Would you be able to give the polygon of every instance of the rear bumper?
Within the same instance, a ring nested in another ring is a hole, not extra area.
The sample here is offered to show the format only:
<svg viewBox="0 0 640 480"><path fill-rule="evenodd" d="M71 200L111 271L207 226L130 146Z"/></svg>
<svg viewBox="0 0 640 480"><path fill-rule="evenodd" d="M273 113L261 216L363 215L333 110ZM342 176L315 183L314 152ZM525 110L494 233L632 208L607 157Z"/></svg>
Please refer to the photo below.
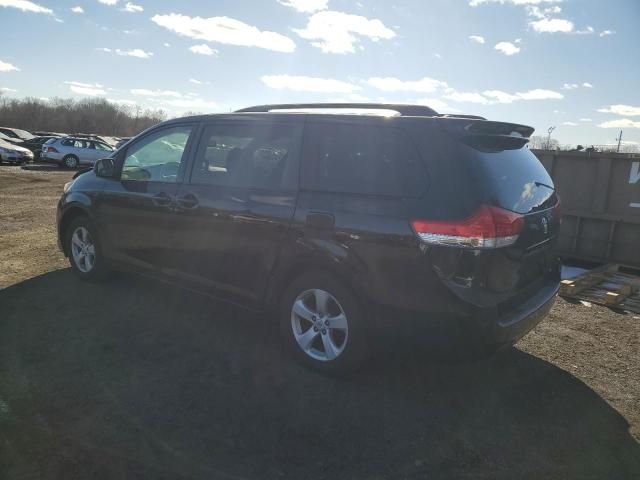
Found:
<svg viewBox="0 0 640 480"><path fill-rule="evenodd" d="M554 304L559 288L559 281L549 280L543 284L525 301L500 315L498 307L486 308L458 305L448 313L441 310L437 312L423 312L409 311L379 307L375 316L375 327L371 330L374 341L378 338L385 344L392 338L401 342L392 342L399 347L408 344L416 345L422 350L427 350L440 357L480 356L514 344L543 320Z"/></svg>
<svg viewBox="0 0 640 480"><path fill-rule="evenodd" d="M498 347L515 343L541 322L551 309L555 301L559 288L559 282L554 281L547 283L539 290L527 301L515 307L508 313L500 317L496 320L495 312L490 313L487 319L485 329L482 333L485 345Z"/></svg>

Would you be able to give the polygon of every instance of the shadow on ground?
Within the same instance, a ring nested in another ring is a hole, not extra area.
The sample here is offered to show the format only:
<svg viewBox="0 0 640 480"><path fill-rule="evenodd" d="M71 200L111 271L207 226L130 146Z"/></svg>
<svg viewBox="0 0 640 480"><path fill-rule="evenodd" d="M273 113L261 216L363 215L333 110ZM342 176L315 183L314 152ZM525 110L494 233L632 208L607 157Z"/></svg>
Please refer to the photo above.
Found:
<svg viewBox="0 0 640 480"><path fill-rule="evenodd" d="M326 378L294 365L282 351L266 318L241 313L225 305L140 278L123 276L103 285L80 283L68 270L53 272L0 291L0 478L94 478L303 479L576 478L640 478L640 445L629 435L627 421L589 388L566 371L515 349L476 364L436 365L412 354L385 360L350 380Z"/></svg>

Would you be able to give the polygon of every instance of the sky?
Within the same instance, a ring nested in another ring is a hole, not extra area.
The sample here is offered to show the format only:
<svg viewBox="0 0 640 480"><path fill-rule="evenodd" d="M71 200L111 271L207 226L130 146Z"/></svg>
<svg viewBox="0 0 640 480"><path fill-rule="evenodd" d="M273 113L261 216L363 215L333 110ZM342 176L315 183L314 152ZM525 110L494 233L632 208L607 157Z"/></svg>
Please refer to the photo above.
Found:
<svg viewBox="0 0 640 480"><path fill-rule="evenodd" d="M0 0L1 45L0 52L0 89L5 97L72 98L99 97L129 105L164 110L172 117L188 112L226 112L255 104L334 101L420 103L443 113L477 114L493 119L532 125L541 136L554 125L553 137L563 144L612 144L622 129L624 142L640 142L640 0L133 0Z"/></svg>

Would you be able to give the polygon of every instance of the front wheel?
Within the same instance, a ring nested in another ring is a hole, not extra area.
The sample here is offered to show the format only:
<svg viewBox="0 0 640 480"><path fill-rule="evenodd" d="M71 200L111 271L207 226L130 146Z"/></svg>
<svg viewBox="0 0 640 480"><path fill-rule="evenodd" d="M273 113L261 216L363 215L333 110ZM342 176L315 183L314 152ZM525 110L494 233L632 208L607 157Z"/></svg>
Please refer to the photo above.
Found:
<svg viewBox="0 0 640 480"><path fill-rule="evenodd" d="M79 278L90 281L103 279L109 272L106 261L103 257L101 248L97 234L88 217L82 216L73 220L67 229L66 240L67 250L71 266L74 272Z"/></svg>
<svg viewBox="0 0 640 480"><path fill-rule="evenodd" d="M366 332L362 310L354 294L340 281L331 275L322 273L309 273L299 277L291 283L284 296L280 316L280 329L283 340L289 349L297 359L308 366L325 373L346 373L360 367L365 357L367 348Z"/></svg>

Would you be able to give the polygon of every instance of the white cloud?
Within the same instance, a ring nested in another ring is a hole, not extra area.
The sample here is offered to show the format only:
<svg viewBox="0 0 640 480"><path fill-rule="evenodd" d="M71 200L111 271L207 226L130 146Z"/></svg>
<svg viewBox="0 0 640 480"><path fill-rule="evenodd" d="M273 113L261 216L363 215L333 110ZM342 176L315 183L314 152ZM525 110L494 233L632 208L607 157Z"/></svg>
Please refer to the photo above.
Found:
<svg viewBox="0 0 640 480"><path fill-rule="evenodd" d="M4 62L0 60L0 72L20 71L20 69L12 64L7 62Z"/></svg>
<svg viewBox="0 0 640 480"><path fill-rule="evenodd" d="M575 83L564 83L562 89L567 90L571 90L579 88L579 85Z"/></svg>
<svg viewBox="0 0 640 480"><path fill-rule="evenodd" d="M163 45L166 47L171 47L170 43L165 42Z"/></svg>
<svg viewBox="0 0 640 480"><path fill-rule="evenodd" d="M599 37L604 37L606 36L615 34L617 32L610 30L605 30L601 32L600 31Z"/></svg>
<svg viewBox="0 0 640 480"><path fill-rule="evenodd" d="M17 90L12 88L6 87L0 87L0 92L14 93L19 91Z"/></svg>
<svg viewBox="0 0 640 480"><path fill-rule="evenodd" d="M490 90L482 92L484 96L494 100L498 103L511 103L520 99L520 98L517 94L515 95L503 91L497 90Z"/></svg>
<svg viewBox="0 0 640 480"><path fill-rule="evenodd" d="M208 85L211 83L208 81L202 81L192 78L190 78L189 81L190 83L198 85Z"/></svg>
<svg viewBox="0 0 640 480"><path fill-rule="evenodd" d="M434 98L423 98L417 100L413 103L430 107L430 108L434 109L440 113L456 113L461 111L452 107L442 100Z"/></svg>
<svg viewBox="0 0 640 480"><path fill-rule="evenodd" d="M84 9L80 6L74 6L76 7L72 7L71 10L74 13L80 14L84 13Z"/></svg>
<svg viewBox="0 0 640 480"><path fill-rule="evenodd" d="M562 99L565 97L558 92L553 91L544 89L535 89L525 92L521 92L515 93L519 98L525 100L537 100L558 99Z"/></svg>
<svg viewBox="0 0 640 480"><path fill-rule="evenodd" d="M130 93L137 96L158 97L166 97L181 98L184 96L179 92L168 90L161 90L155 89L157 90L141 89L131 89Z"/></svg>
<svg viewBox="0 0 640 480"><path fill-rule="evenodd" d="M476 35L472 35L468 37L468 38L474 42L481 44L485 44L485 40L483 36Z"/></svg>
<svg viewBox="0 0 640 480"><path fill-rule="evenodd" d="M604 107L598 110L598 112L607 113L612 113L625 116L636 116L640 115L640 107L635 107L627 105L618 104L616 105L611 105L608 107Z"/></svg>
<svg viewBox="0 0 640 480"><path fill-rule="evenodd" d="M279 3L285 6L293 8L299 12L308 13L312 13L318 11L327 9L328 0L278 0L278 4Z"/></svg>
<svg viewBox="0 0 640 480"><path fill-rule="evenodd" d="M459 92L454 90L444 95L444 98L454 101L464 103L473 103L485 105L490 103L488 99L479 93L475 92Z"/></svg>
<svg viewBox="0 0 640 480"><path fill-rule="evenodd" d="M565 122L563 122L562 125L567 126L578 126L578 123L567 121Z"/></svg>
<svg viewBox="0 0 640 480"><path fill-rule="evenodd" d="M136 48L134 49L127 50L115 49L115 53L122 56L129 56L138 58L147 59L151 58L154 54L151 52L147 52L141 49Z"/></svg>
<svg viewBox="0 0 640 480"><path fill-rule="evenodd" d="M447 87L446 82L441 81L427 77L425 77L416 81L404 81L394 77L372 77L367 80L368 84L376 89L388 92L408 92L431 93L441 88Z"/></svg>
<svg viewBox="0 0 640 480"><path fill-rule="evenodd" d="M469 3L470 6L476 6L487 3L494 3L519 5L523 6L530 5L536 5L548 3L558 3L563 0L470 0Z"/></svg>
<svg viewBox="0 0 640 480"><path fill-rule="evenodd" d="M125 12L134 13L136 13L144 11L144 9L142 6L135 4L131 2L127 2L123 8L121 10Z"/></svg>
<svg viewBox="0 0 640 480"><path fill-rule="evenodd" d="M539 20L530 22L529 24L536 32L541 33L568 33L572 32L574 28L574 24L570 21L565 19L551 18L544 18Z"/></svg>
<svg viewBox="0 0 640 480"><path fill-rule="evenodd" d="M608 121L597 125L598 127L603 128L640 128L640 121L634 121L630 119L620 119Z"/></svg>
<svg viewBox="0 0 640 480"><path fill-rule="evenodd" d="M349 14L342 12L325 10L314 14L309 19L307 25L304 29L293 29L300 36L308 40L312 40L311 44L326 53L346 54L355 52L355 47L360 41L360 37L368 38L374 42L383 39L390 39L396 36L395 32L387 27L378 19L369 19L363 16Z"/></svg>
<svg viewBox="0 0 640 480"><path fill-rule="evenodd" d="M106 95L106 92L102 84L90 84L81 82L73 81L65 81L64 84L68 85L70 90L75 93L83 95L91 96L95 96Z"/></svg>
<svg viewBox="0 0 640 480"><path fill-rule="evenodd" d="M554 91L542 89L535 89L524 92L517 92L513 94L499 90L488 90L481 93L475 92L459 92L453 89L448 89L447 93L444 98L458 102L469 103L474 103L486 105L496 103L501 103L506 104L521 100L535 100L558 99L564 98L562 94Z"/></svg>
<svg viewBox="0 0 640 480"><path fill-rule="evenodd" d="M118 2L118 0L98 0L99 3L111 6L116 5Z"/></svg>
<svg viewBox="0 0 640 480"><path fill-rule="evenodd" d="M579 121L582 122L592 122L592 119L590 118L580 118Z"/></svg>
<svg viewBox="0 0 640 480"><path fill-rule="evenodd" d="M494 49L499 51L508 56L510 56L519 53L521 49L512 43L510 42L498 42L494 47Z"/></svg>
<svg viewBox="0 0 640 480"><path fill-rule="evenodd" d="M217 55L219 50L213 49L206 44L200 44L198 45L194 45L190 47L189 48L190 51L194 53L209 56Z"/></svg>
<svg viewBox="0 0 640 480"><path fill-rule="evenodd" d="M261 77L262 82L270 88L281 90L289 90L301 92L324 93L352 93L360 89L359 86L346 82L334 79L303 76L281 75L266 75Z"/></svg>
<svg viewBox="0 0 640 480"><path fill-rule="evenodd" d="M233 45L263 48L270 50L289 53L295 51L295 44L289 37L273 32L260 30L256 27L228 17L211 17L207 18L193 17L175 13L165 15L154 15L151 20L158 25L176 33L190 38Z"/></svg>
<svg viewBox="0 0 640 480"><path fill-rule="evenodd" d="M147 52L141 49L136 48L128 50L116 49L114 50L110 48L103 47L101 48L97 48L96 50L108 53L116 53L117 55L134 57L144 59L148 59L155 55L151 52Z"/></svg>
<svg viewBox="0 0 640 480"><path fill-rule="evenodd" d="M24 12L40 13L49 14L53 14L52 10L35 3L28 0L0 0L0 7L9 7L18 9Z"/></svg>
<svg viewBox="0 0 640 480"><path fill-rule="evenodd" d="M590 34L594 33L595 29L591 26L587 26L587 27L581 30L578 30L573 33L577 34Z"/></svg>
<svg viewBox="0 0 640 480"><path fill-rule="evenodd" d="M584 82L582 85L583 87L588 88L593 88L593 85L592 84L588 82Z"/></svg>

